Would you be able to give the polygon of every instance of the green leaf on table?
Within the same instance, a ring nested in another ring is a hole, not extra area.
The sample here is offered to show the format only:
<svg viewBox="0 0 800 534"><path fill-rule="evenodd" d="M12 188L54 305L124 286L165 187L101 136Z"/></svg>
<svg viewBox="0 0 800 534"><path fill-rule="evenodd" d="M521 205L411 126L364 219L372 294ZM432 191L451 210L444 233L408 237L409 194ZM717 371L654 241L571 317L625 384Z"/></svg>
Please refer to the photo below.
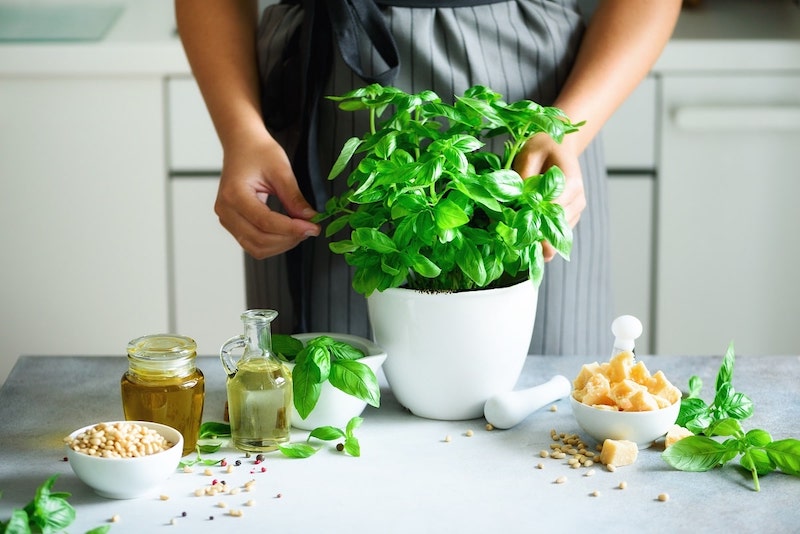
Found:
<svg viewBox="0 0 800 534"><path fill-rule="evenodd" d="M285 456L293 458L306 458L314 455L317 451L317 449L305 443L294 442L278 446L279 451Z"/></svg>
<svg viewBox="0 0 800 534"><path fill-rule="evenodd" d="M332 441L340 438L345 437L345 432L338 428L331 426L324 426L313 429L309 435L309 439L316 438L325 441Z"/></svg>
<svg viewBox="0 0 800 534"><path fill-rule="evenodd" d="M771 460L779 470L785 473L796 476L800 476L800 440L791 438L771 442L764 447Z"/></svg>
<svg viewBox="0 0 800 534"><path fill-rule="evenodd" d="M682 471L692 471L697 472L708 471L723 462L729 452L726 446L708 437L702 436L690 436L680 440L669 447L662 453L662 458L671 466Z"/></svg>

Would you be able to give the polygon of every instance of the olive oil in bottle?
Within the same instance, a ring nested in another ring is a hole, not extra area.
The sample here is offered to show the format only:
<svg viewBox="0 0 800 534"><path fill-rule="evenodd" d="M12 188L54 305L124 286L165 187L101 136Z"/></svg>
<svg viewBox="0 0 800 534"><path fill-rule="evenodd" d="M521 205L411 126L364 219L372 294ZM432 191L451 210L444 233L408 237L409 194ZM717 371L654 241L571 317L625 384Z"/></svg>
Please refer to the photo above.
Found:
<svg viewBox="0 0 800 534"><path fill-rule="evenodd" d="M290 436L292 389L291 372L271 352L270 324L278 314L271 310L249 310L241 316L244 323L244 334L230 339L223 346L220 352L221 359L228 375L226 386L233 446L245 451L260 452L274 450L281 443L289 442ZM233 360L232 351L238 348L244 348L244 352L238 362Z"/></svg>

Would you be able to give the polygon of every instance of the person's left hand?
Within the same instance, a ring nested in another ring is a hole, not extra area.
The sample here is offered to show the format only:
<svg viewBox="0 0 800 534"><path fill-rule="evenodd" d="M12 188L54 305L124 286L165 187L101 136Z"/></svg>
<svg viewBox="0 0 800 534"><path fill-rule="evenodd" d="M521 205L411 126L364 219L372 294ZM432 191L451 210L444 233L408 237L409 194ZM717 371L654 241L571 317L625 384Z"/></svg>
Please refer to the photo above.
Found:
<svg viewBox="0 0 800 534"><path fill-rule="evenodd" d="M542 173L554 165L561 169L565 177L565 186L563 192L555 201L564 208L566 220L572 229L576 226L587 204L585 194L583 179L578 156L565 139L562 144L558 144L545 134L539 134L530 139L523 148L514 161L514 169L524 178ZM549 261L556 255L556 251L548 242L543 242L543 253L545 261Z"/></svg>

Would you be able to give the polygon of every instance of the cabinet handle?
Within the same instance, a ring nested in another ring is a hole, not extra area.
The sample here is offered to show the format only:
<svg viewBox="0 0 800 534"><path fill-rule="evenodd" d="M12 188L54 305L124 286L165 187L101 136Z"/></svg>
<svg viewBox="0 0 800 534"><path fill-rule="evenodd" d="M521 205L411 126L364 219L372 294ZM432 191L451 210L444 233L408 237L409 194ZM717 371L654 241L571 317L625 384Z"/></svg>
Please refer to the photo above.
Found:
<svg viewBox="0 0 800 534"><path fill-rule="evenodd" d="M674 124L682 130L699 132L708 131L800 131L800 106L759 106L735 105L733 106L688 106L676 108L673 115Z"/></svg>

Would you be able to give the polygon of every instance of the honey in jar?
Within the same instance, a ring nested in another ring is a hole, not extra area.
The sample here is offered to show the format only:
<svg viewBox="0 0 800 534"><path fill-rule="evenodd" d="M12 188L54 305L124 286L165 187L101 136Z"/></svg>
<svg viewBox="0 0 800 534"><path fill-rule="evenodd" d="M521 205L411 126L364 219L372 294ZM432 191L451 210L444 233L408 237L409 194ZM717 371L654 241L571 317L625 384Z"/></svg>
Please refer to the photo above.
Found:
<svg viewBox="0 0 800 534"><path fill-rule="evenodd" d="M172 334L159 334L140 337L129 342L127 349L129 368L121 378L121 394L125 419L131 421L149 421L168 425L180 431L184 439L183 455L189 454L195 449L203 412L205 383L203 374L196 366L196 342L190 338Z"/></svg>

